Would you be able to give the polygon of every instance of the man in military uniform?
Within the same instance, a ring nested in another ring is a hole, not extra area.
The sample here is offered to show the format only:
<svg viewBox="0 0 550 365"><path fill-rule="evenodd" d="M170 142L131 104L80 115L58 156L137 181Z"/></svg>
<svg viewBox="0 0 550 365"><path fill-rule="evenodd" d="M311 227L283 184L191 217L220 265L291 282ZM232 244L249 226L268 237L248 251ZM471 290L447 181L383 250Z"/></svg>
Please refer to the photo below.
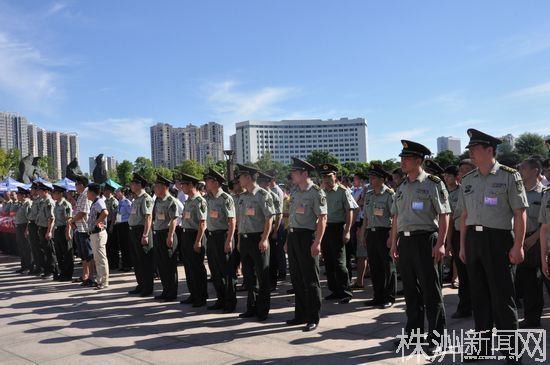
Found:
<svg viewBox="0 0 550 365"><path fill-rule="evenodd" d="M248 291L247 310L238 316L244 318L257 317L260 322L266 320L270 309L270 279L269 262L270 254L269 237L273 223L273 217L275 213L272 195L267 191L259 187L256 183L259 171L255 168L238 164L238 180L245 191L240 195L239 204L237 209L239 233L238 248L241 254L242 268Z"/></svg>
<svg viewBox="0 0 550 365"><path fill-rule="evenodd" d="M107 230L108 236L106 248L110 270L115 270L119 268L120 260L120 248L117 233L115 229L115 225L117 221L118 206L119 202L114 195L116 188L108 182L106 182L103 189L104 200L108 211L107 224Z"/></svg>
<svg viewBox="0 0 550 365"><path fill-rule="evenodd" d="M204 234L206 229L207 207L206 201L198 190L199 179L194 176L186 174L181 174L180 179L183 191L188 197L184 207L182 225L182 241L184 264L187 285L190 294L188 298L180 302L183 304L192 304L193 307L201 307L205 305L208 298L207 287L207 272L204 264L205 250L203 243Z"/></svg>
<svg viewBox="0 0 550 365"><path fill-rule="evenodd" d="M302 331L312 331L316 329L320 319L321 297L321 290L319 278L319 255L321 248L321 243L325 231L327 218L327 203L325 193L311 181L310 174L315 170L314 166L307 162L293 157L291 168L292 181L296 186L291 195L289 214L289 231L285 246L288 253L290 274L295 296L295 311L294 318L285 322L289 325L295 325L306 324Z"/></svg>
<svg viewBox="0 0 550 365"><path fill-rule="evenodd" d="M273 181L273 176L267 174L259 170L258 175L257 182L260 187L270 193L273 201L273 205L275 213L273 217L273 224L269 238L270 252L269 260L270 275L270 281L271 291L276 290L278 278L278 270L279 266L277 252L277 246L279 229L282 219L282 201L277 192L271 190L270 185L271 181Z"/></svg>
<svg viewBox="0 0 550 365"><path fill-rule="evenodd" d="M142 297L150 296L153 292L154 270L154 265L152 231L152 223L153 201L150 195L144 191L148 184L145 178L134 172L130 185L131 189L135 196L128 221L129 226L130 246L137 284L136 288L129 292L129 294L138 294Z"/></svg>
<svg viewBox="0 0 550 365"><path fill-rule="evenodd" d="M485 344L490 346L491 331L494 324L498 330L516 330L518 326L513 275L510 266L522 263L524 255L523 246L525 236L527 199L522 179L517 171L499 163L495 159L497 146L501 140L474 129L468 129L470 141L467 146L472 160L477 168L462 178L459 205L462 209L461 222L461 242L460 257L466 265L470 280L475 329L484 338L488 340ZM489 355L492 349L482 346L478 351L478 355Z"/></svg>
<svg viewBox="0 0 550 365"><path fill-rule="evenodd" d="M534 328L539 327L544 303L543 292L543 278L539 274L541 260L539 215L541 210L541 203L544 187L538 179L542 170L542 166L540 160L535 158L528 158L521 163L519 171L523 180L529 206L527 209L526 232L524 244L525 260L517 266L515 278L515 285L517 293L516 298L523 298L524 316L524 320L519 323L520 328Z"/></svg>
<svg viewBox="0 0 550 365"><path fill-rule="evenodd" d="M550 216L550 189L546 188L543 192L539 217L539 223L541 223L540 232L540 244L541 266L541 271L543 275L543 279L550 293L550 236L549 232Z"/></svg>
<svg viewBox="0 0 550 365"><path fill-rule="evenodd" d="M235 274L231 260L233 248L233 237L236 225L235 210L235 205L232 197L227 193L223 191L221 187L225 182L225 178L219 173L210 168L208 172L204 177L208 193L206 197L208 210L207 215L207 243L208 259L213 285L215 289L217 297L216 303L206 309L213 310L221 309L226 313L234 312L236 305L236 282Z"/></svg>
<svg viewBox="0 0 550 365"><path fill-rule="evenodd" d="M392 217L391 213L395 192L386 185L385 181L391 178L391 174L387 172L379 165L375 165L368 171L370 188L366 193L364 200L364 220L360 232L360 244L365 244L367 248L369 264L373 289L373 299L366 302L365 306L379 306L382 310L391 307L395 301L396 291L396 271L395 264L389 254L390 232L392 225Z"/></svg>
<svg viewBox="0 0 550 365"><path fill-rule="evenodd" d="M353 222L353 212L354 200L349 189L337 183L336 174L338 168L332 164L326 163L317 167L322 176L323 186L323 190L326 196L327 206L327 222L325 231L321 244L321 250L325 265L328 289L332 292L324 299L338 301L342 304L349 303L353 295L350 286L348 272L346 265L346 245L350 238L350 234Z"/></svg>
<svg viewBox="0 0 550 365"><path fill-rule="evenodd" d="M62 186L54 184L52 196L55 201L54 213L55 221L55 228L53 240L54 240L56 255L58 261L59 271L59 281L71 281L74 269L73 256L73 250L71 232L72 208L70 204L65 198L64 196L66 189Z"/></svg>
<svg viewBox="0 0 550 365"><path fill-rule="evenodd" d="M40 275L42 271L43 263L43 259L44 255L40 247L40 241L38 235L38 226L36 225L36 221L40 205L41 199L38 193L37 187L37 183L33 182L30 190L32 201L31 209L28 216L29 222L27 230L27 235L30 244L32 256L32 264L33 268L29 273L29 275Z"/></svg>
<svg viewBox="0 0 550 365"><path fill-rule="evenodd" d="M459 163L459 166L450 166L445 169L444 173L444 177L449 193L449 198L452 214L452 219L450 223L447 240L447 251L451 251L454 265L457 271L457 275L459 282L458 292L459 300L456 311L451 317L455 319L461 318L470 317L472 312L471 305L471 299L469 281L465 264L459 259L460 245L460 222L461 210L458 203L460 192L460 187L459 180L466 174L474 168L473 164L468 160L464 160Z"/></svg>
<svg viewBox="0 0 550 365"><path fill-rule="evenodd" d="M47 279L53 276L54 281L58 279L58 269L54 245L53 236L55 223L54 212L54 206L55 204L50 195L50 193L53 189L51 183L42 182L38 182L38 193L42 200L38 213L36 223L38 227L38 233L41 249L44 254L43 269L42 279Z"/></svg>
<svg viewBox="0 0 550 365"><path fill-rule="evenodd" d="M17 246L21 261L21 268L15 272L18 273L23 273L27 270L32 271L33 267L32 268L31 248L27 234L26 234L29 220L29 216L32 204L31 200L29 198L30 193L28 189L23 187L18 187L17 198L20 205L14 218L14 223L16 227L16 234Z"/></svg>
<svg viewBox="0 0 550 365"><path fill-rule="evenodd" d="M177 269L177 254L178 240L175 231L178 221L178 208L176 200L169 192L169 187L173 182L158 174L157 175L154 190L156 197L153 210L153 236L156 262L163 289L160 295L155 296L155 299L166 302L171 301L175 301L177 297L178 276Z"/></svg>
<svg viewBox="0 0 550 365"><path fill-rule="evenodd" d="M408 335L415 331L420 333L424 332L424 313L426 313L428 327L427 346L424 351L429 355L441 351L441 336L446 326L444 307L442 297L442 285L441 270L442 260L445 255L445 242L449 221L450 208L448 200L448 193L442 180L435 176L427 174L422 167L423 159L431 154L429 149L416 142L402 140L401 167L408 177L398 188L392 207L393 223L391 234L391 254L394 259L399 258L399 263L406 305L407 322L405 330Z"/></svg>

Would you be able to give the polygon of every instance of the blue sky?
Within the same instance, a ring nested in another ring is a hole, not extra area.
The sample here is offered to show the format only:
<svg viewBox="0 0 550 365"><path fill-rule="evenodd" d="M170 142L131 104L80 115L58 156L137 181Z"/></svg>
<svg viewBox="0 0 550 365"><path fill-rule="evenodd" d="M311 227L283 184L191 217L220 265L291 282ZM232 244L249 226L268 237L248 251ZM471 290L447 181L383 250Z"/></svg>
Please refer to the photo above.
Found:
<svg viewBox="0 0 550 365"><path fill-rule="evenodd" d="M546 1L275 1L150 1L122 0L76 1L0 0L0 110L17 111L44 128L78 132L81 137L81 166L87 170L87 157L101 153L132 160L141 155L150 157L149 126L159 121L180 125L217 121L224 124L226 136L233 132L235 122L250 119L272 119L366 117L369 124L369 160L397 157L401 138L416 140L435 150L437 136L460 136L465 146L467 128L475 127L496 135L529 131L550 135L550 2Z"/></svg>

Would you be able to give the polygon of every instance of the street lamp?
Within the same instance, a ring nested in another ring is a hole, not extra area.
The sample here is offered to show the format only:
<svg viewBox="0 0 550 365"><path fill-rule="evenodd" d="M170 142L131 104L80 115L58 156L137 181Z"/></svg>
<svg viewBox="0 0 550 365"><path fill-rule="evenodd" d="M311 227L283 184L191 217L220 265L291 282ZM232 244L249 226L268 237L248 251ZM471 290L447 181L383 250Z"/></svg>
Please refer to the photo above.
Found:
<svg viewBox="0 0 550 365"><path fill-rule="evenodd" d="M234 173L233 162L234 164L233 158L234 154L233 150L224 150L223 153L224 153L224 157L226 157L226 166L227 172L226 174L228 181L232 181L234 178Z"/></svg>

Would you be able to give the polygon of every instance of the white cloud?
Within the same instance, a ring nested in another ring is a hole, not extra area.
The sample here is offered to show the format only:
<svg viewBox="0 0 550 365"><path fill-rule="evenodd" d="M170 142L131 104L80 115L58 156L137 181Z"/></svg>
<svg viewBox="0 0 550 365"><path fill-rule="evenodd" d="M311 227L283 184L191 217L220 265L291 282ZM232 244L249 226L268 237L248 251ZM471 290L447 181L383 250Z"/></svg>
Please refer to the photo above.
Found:
<svg viewBox="0 0 550 365"><path fill-rule="evenodd" d="M59 78L57 74L48 67L53 63L36 48L32 44L18 41L5 32L0 32L0 93L15 98L23 107L43 111L50 109L52 101L59 97L59 91L58 86Z"/></svg>
<svg viewBox="0 0 550 365"><path fill-rule="evenodd" d="M55 15L67 8L67 4L59 2L55 2L47 9L46 14L46 16L50 16Z"/></svg>
<svg viewBox="0 0 550 365"><path fill-rule="evenodd" d="M457 111L463 109L465 105L465 100L460 96L454 93L450 93L446 94L442 94L426 100L421 101L415 104L415 107L419 108L430 107L442 107L450 111Z"/></svg>
<svg viewBox="0 0 550 365"><path fill-rule="evenodd" d="M421 136L424 136L430 129L426 128L422 128L420 129L414 129L397 131L389 133L385 135L384 140L391 142L399 141L403 139L410 140L414 139Z"/></svg>
<svg viewBox="0 0 550 365"><path fill-rule="evenodd" d="M116 142L112 149L118 151L126 150L128 156L150 156L150 128L154 123L153 119L149 118L111 118L99 121L87 122L82 123L83 128L79 134L87 143L98 144L103 144L108 135L110 141ZM109 154L109 150L102 153Z"/></svg>
<svg viewBox="0 0 550 365"><path fill-rule="evenodd" d="M550 48L550 29L547 27L540 27L542 28L535 29L522 33L511 36L498 42L496 46L496 56L499 58L508 58L521 57L533 55L546 51Z"/></svg>
<svg viewBox="0 0 550 365"><path fill-rule="evenodd" d="M550 96L550 81L541 84L526 88L514 92L509 95L511 97L515 97L526 98L533 97Z"/></svg>

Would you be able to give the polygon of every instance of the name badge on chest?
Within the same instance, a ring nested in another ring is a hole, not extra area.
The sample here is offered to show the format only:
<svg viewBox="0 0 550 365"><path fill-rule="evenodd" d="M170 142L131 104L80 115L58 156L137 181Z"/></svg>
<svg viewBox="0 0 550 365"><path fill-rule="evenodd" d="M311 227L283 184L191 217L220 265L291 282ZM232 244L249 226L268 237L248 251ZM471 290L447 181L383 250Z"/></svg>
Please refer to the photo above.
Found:
<svg viewBox="0 0 550 365"><path fill-rule="evenodd" d="M498 204L498 197L491 197L485 196L484 199L484 204L487 206L497 206Z"/></svg>
<svg viewBox="0 0 550 365"><path fill-rule="evenodd" d="M296 214L305 214L305 206L302 204L300 205L296 208Z"/></svg>
<svg viewBox="0 0 550 365"><path fill-rule="evenodd" d="M157 215L157 219L160 220L164 221L165 219L165 213L158 213Z"/></svg>
<svg viewBox="0 0 550 365"><path fill-rule="evenodd" d="M255 214L255 209L253 208L247 208L246 211L246 216L254 216Z"/></svg>
<svg viewBox="0 0 550 365"><path fill-rule="evenodd" d="M211 217L209 218L217 219L219 215L217 210L210 210L209 216Z"/></svg>
<svg viewBox="0 0 550 365"><path fill-rule="evenodd" d="M376 216L380 217L384 215L384 211L383 208L374 208L374 216Z"/></svg>
<svg viewBox="0 0 550 365"><path fill-rule="evenodd" d="M132 207L131 212L132 215L135 215L137 213L137 209L134 205L134 207Z"/></svg>
<svg viewBox="0 0 550 365"><path fill-rule="evenodd" d="M189 211L185 212L184 213L184 219L190 219L191 217L191 215Z"/></svg>
<svg viewBox="0 0 550 365"><path fill-rule="evenodd" d="M424 202L422 201L413 201L412 204L412 210L416 211L420 211L424 209Z"/></svg>

